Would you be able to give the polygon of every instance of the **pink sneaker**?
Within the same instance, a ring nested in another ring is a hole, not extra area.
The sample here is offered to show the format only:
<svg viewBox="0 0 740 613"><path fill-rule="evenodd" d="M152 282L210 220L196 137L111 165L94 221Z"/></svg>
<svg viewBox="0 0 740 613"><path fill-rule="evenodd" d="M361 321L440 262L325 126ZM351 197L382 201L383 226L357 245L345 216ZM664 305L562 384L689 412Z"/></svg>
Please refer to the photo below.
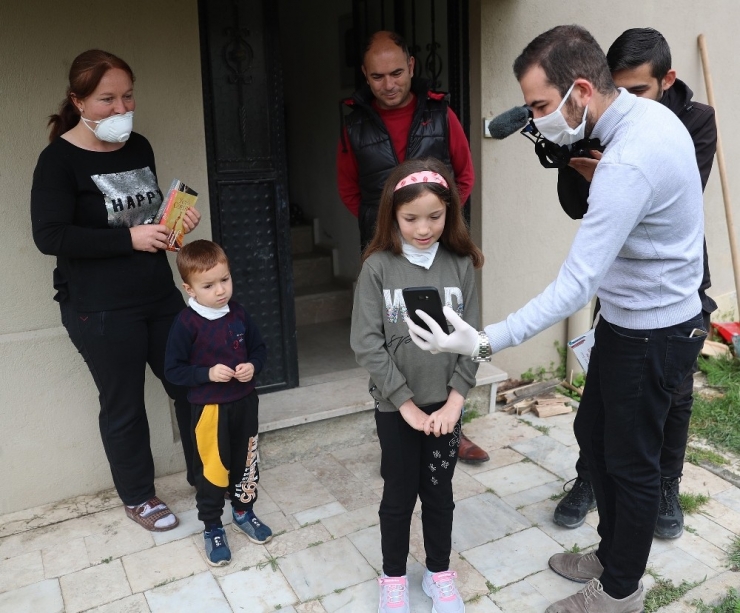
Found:
<svg viewBox="0 0 740 613"><path fill-rule="evenodd" d="M378 582L380 586L380 599L378 613L410 613L406 576L396 577L388 577L384 575L378 578Z"/></svg>
<svg viewBox="0 0 740 613"><path fill-rule="evenodd" d="M464 613L465 609L464 603L456 587L454 580L457 576L456 572L450 570L436 573L432 573L428 570L423 574L422 585L424 593L432 599L433 603L432 613Z"/></svg>

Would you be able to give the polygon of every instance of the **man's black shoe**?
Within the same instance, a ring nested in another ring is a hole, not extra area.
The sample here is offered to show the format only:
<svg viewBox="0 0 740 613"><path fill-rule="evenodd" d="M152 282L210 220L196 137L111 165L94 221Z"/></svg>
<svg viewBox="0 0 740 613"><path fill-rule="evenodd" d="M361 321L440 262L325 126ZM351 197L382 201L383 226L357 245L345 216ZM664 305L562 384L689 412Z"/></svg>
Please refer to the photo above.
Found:
<svg viewBox="0 0 740 613"><path fill-rule="evenodd" d="M564 484L563 489L570 483L573 482L572 486L565 497L559 502L554 512L553 519L555 523L564 527L573 529L582 525L588 512L596 508L596 502L592 487L589 482L578 477Z"/></svg>
<svg viewBox="0 0 740 613"><path fill-rule="evenodd" d="M659 514L654 533L655 537L663 539L675 539L681 536L683 532L684 522L684 516L679 501L679 486L680 478L661 478L661 494L660 499Z"/></svg>

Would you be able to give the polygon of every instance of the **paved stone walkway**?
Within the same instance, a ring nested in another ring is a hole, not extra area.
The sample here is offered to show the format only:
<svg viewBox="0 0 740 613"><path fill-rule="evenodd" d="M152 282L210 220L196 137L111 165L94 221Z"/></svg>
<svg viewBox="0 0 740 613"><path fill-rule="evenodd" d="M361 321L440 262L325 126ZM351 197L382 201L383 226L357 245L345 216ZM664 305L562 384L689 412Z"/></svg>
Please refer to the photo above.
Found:
<svg viewBox="0 0 740 613"><path fill-rule="evenodd" d="M263 547L228 529L234 559L228 567L208 567L202 555L202 527L197 520L192 491L181 474L157 479L158 494L180 516L180 526L171 532L147 533L126 517L115 495L111 491L0 517L0 613L79 613L205 613L274 611L304 613L374 613L377 609L377 576L382 566L377 512L382 486L371 412L351 417L358 444L341 446L331 453L321 441L299 461L280 463L285 441L267 436L264 441L260 496L255 511L278 535ZM595 512L577 531L564 529L552 524L553 495L560 494L564 481L573 477L577 449L572 431L573 414L546 419L497 413L476 419L465 427L466 433L491 454L491 461L477 467L459 463L454 482L456 504L452 566L459 574L458 584L469 613L542 613L550 603L575 592L581 587L554 574L547 566L549 555L577 546L584 549L597 543ZM700 514L687 517L687 532L677 541L654 541L649 566L672 582L707 580L681 600L663 610L672 613L695 611L688 603L699 597L708 602L740 584L740 574L728 570L727 550L740 531L740 489L706 470L687 463L681 491L706 494L712 498ZM419 588L424 556L418 507L413 520L409 566L412 612L430 612L432 603ZM319 427L333 429L331 421Z"/></svg>

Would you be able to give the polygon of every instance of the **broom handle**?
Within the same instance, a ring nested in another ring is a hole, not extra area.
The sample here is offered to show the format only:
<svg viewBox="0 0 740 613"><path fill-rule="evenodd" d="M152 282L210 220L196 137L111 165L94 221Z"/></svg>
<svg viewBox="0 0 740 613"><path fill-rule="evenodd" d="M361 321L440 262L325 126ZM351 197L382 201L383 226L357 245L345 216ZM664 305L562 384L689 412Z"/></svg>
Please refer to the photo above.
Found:
<svg viewBox="0 0 740 613"><path fill-rule="evenodd" d="M699 34L698 41L709 105L715 109L715 119L717 127L717 140L716 153L720 176L729 240L736 292L736 302L740 305L740 266L738 256L738 250L735 235L729 188L727 181L726 167L714 97L712 79L704 34ZM740 310L735 313L740 317Z"/></svg>

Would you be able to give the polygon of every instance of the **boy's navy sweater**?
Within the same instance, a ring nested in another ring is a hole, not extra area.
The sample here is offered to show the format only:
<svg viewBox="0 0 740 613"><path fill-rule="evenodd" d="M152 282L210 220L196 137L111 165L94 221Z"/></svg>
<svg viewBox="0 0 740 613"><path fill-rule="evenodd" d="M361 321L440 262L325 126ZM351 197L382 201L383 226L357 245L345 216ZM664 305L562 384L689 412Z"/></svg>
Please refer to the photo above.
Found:
<svg viewBox="0 0 740 613"><path fill-rule="evenodd" d="M165 376L171 383L189 387L188 399L191 403L200 405L233 402L245 397L254 390L256 377L262 369L266 360L267 349L256 325L242 306L235 302L229 301L230 312L223 317L213 320L206 319L189 307L183 310L175 320L169 334L165 359ZM220 363L234 369L239 364L248 362L254 364L254 375L251 381L243 383L234 378L227 382L210 382L208 369Z"/></svg>

